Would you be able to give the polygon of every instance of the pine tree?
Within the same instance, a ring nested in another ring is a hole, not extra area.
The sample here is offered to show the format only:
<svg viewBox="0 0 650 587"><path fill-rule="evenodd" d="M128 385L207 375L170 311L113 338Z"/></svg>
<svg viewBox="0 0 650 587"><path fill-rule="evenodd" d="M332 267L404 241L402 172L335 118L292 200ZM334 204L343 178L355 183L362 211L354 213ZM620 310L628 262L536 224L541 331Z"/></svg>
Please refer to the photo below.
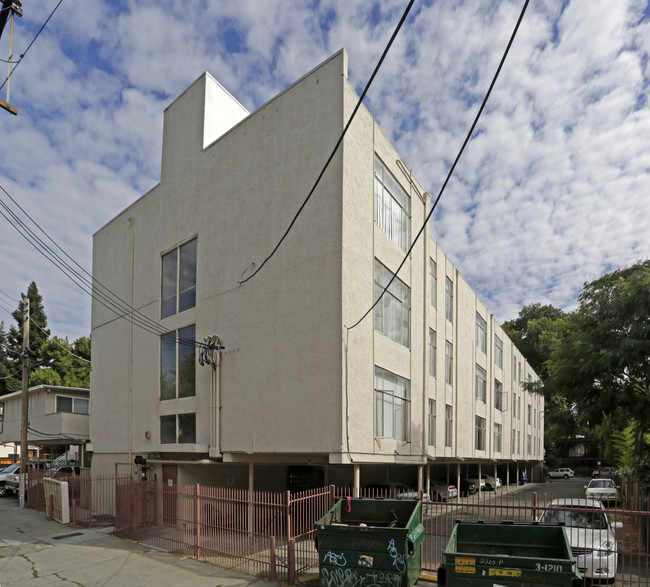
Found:
<svg viewBox="0 0 650 587"><path fill-rule="evenodd" d="M6 331L4 322L0 322L0 395L4 395L13 391L15 391L14 387L20 384L20 377L15 378L14 364L10 356L11 352L8 348L8 334Z"/></svg>

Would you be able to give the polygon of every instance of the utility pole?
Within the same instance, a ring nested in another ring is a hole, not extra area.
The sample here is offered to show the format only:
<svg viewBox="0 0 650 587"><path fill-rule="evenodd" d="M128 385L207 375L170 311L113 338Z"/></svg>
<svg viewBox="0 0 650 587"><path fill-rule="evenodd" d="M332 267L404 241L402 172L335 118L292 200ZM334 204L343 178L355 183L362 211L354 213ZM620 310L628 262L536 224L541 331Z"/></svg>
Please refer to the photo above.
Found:
<svg viewBox="0 0 650 587"><path fill-rule="evenodd" d="M21 18L23 14L21 0L3 0L0 12L0 38L8 18L10 21L10 30L9 49L8 66L9 70L6 82L7 86L6 95L6 101L0 98L0 107L6 110L12 114L17 115L18 111L16 107L10 104L10 92L11 76L13 67L13 42L14 14L17 14Z"/></svg>
<svg viewBox="0 0 650 587"><path fill-rule="evenodd" d="M22 366L22 390L21 413L21 435L19 493L19 507L24 509L25 503L25 486L28 456L27 439L28 417L28 394L29 372L29 330L30 302L28 296L22 294L23 308L23 334L22 357L23 361Z"/></svg>

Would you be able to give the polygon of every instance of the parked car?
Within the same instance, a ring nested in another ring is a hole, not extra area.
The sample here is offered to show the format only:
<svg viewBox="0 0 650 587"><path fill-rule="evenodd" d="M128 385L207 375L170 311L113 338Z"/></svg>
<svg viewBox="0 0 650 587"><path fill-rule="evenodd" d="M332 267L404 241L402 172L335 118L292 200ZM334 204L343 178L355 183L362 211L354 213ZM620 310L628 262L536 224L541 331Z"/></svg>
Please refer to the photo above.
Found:
<svg viewBox="0 0 650 587"><path fill-rule="evenodd" d="M591 498L605 503L616 503L618 499L618 487L612 479L605 479L595 478L590 481L588 485L585 485L587 499Z"/></svg>
<svg viewBox="0 0 650 587"><path fill-rule="evenodd" d="M17 495L20 490L20 464L18 463L18 467L13 471L7 475L5 483L7 491ZM42 462L29 462L27 466L25 482L25 488L27 489L29 471L38 469L43 470L47 469L46 463Z"/></svg>
<svg viewBox="0 0 650 587"><path fill-rule="evenodd" d="M477 485L470 480L461 477L459 488L461 496L468 496L477 493L478 489Z"/></svg>
<svg viewBox="0 0 650 587"><path fill-rule="evenodd" d="M6 467L0 474L0 497L4 497L7 493L6 481L9 476L16 471L20 472L19 471L20 465L19 463L15 463Z"/></svg>
<svg viewBox="0 0 650 587"><path fill-rule="evenodd" d="M615 530L623 527L621 522L614 522L610 520L604 507L601 502L591 499L562 498L551 501L545 506L545 510L539 517L538 522L546 524L564 524L569 542L579 570L585 578L596 580L614 581L616 575L618 554Z"/></svg>
<svg viewBox="0 0 650 587"><path fill-rule="evenodd" d="M482 473L480 483L479 482L478 476L468 479L475 484L478 488L480 486L481 491L490 491L495 490L499 487L501 487L502 483L500 478L484 474Z"/></svg>
<svg viewBox="0 0 650 587"><path fill-rule="evenodd" d="M575 474L573 470L569 468L557 468L552 471L547 475L552 478L561 478L568 479L574 477Z"/></svg>
<svg viewBox="0 0 650 587"><path fill-rule="evenodd" d="M80 474L80 467L73 465L63 465L61 466L53 467L45 474L48 476L54 478L59 478L79 476Z"/></svg>
<svg viewBox="0 0 650 587"><path fill-rule="evenodd" d="M457 498L458 494L457 488L455 484L448 483L444 481L432 480L430 483L430 493L433 501L448 501L446 500Z"/></svg>
<svg viewBox="0 0 650 587"><path fill-rule="evenodd" d="M599 477L604 478L613 478L617 475L615 467L600 467L602 468L596 469L592 472L592 477L595 478Z"/></svg>

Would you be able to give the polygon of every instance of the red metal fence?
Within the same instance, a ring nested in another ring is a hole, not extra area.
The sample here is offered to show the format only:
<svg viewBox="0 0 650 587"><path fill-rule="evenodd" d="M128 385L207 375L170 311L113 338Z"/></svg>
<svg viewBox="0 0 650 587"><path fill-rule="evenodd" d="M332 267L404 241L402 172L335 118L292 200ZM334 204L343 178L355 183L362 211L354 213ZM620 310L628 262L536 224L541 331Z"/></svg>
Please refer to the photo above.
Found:
<svg viewBox="0 0 650 587"><path fill-rule="evenodd" d="M318 573L318 554L315 547L313 526L339 498L355 494L350 488L327 487L298 493L249 491L198 485L181 486L139 481L130 475L81 479L77 488L73 489L77 515L76 522L87 526L104 522L114 524L117 535L169 551L182 554L277 581L293 584L298 574ZM548 504L559 495L553 493L554 485L539 485L536 492L509 491L485 492L444 502L434 502L422 495L422 521L427 535L420 554L423 572L436 572L442 562L442 554L456 521L515 522L534 522L548 509ZM625 587L639 586L650 587L650 508L648 496L631 483L621 487L622 499L607 507L605 513L616 527L616 543L604 539L594 547L578 541L574 549L577 554L593 549L611 564L617 564L615 585ZM38 482L30 478L28 507L38 500ZM362 492L361 497L399 497L390 493ZM575 503L568 506L569 512L581 511ZM578 563L584 566L585 557L577 557Z"/></svg>

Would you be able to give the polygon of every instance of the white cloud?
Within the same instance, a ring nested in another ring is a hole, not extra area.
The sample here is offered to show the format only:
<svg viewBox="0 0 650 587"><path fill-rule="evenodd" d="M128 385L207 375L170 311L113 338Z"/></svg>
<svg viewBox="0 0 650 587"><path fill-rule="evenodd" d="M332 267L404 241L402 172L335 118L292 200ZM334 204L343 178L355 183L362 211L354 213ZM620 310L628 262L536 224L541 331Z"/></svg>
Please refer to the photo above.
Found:
<svg viewBox="0 0 650 587"><path fill-rule="evenodd" d="M571 309L583 283L607 270L650 256L649 227L650 154L645 145L650 132L649 79L650 28L642 1L576 0L566 3L551 0L532 2L479 125L441 201L431 231L499 321L512 318L523 304L539 302ZM349 51L350 83L361 92L405 7L406 2L253 0L182 3L170 0L137 0L84 2L70 0L63 3L12 78L12 102L20 109L18 118L0 112L0 134L9 148L0 162L0 182L73 257L89 268L92 233L159 180L163 109L206 69L252 111L343 46ZM436 196L491 80L522 6L519 0L416 3L372 87L365 103L427 191ZM39 285L54 333L75 338L89 332L89 299L0 220L0 288L15 297L34 279ZM23 51L58 0L26 4L23 18L16 22L15 52ZM2 37L0 56L8 46Z"/></svg>

